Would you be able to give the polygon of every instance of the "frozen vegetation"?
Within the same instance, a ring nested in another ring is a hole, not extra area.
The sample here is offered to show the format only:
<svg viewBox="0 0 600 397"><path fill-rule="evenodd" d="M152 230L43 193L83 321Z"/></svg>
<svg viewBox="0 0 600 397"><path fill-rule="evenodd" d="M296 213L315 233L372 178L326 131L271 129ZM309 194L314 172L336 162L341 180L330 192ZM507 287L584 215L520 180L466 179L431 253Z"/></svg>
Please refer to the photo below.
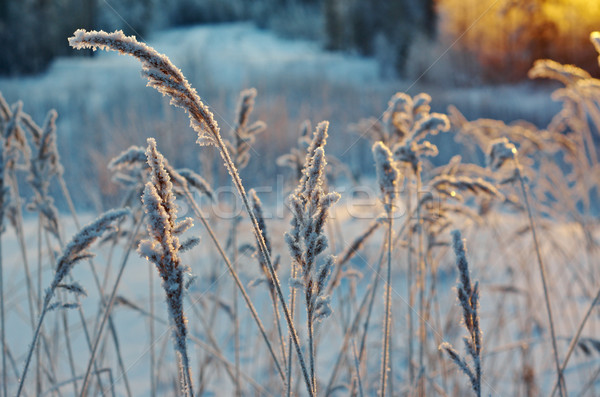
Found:
<svg viewBox="0 0 600 397"><path fill-rule="evenodd" d="M147 43L124 34L77 30L68 40L73 49L98 49L93 57L57 60L44 76L0 80L1 179L0 309L2 354L0 395L309 395L313 396L546 395L598 395L600 384L597 302L600 297L599 164L600 82L583 69L540 59L530 71L530 78L554 80L553 86L524 85L454 90L380 79L374 60L325 52L309 42L282 40L247 23L174 29L151 36ZM592 33L589 51L600 51L600 34Z"/></svg>

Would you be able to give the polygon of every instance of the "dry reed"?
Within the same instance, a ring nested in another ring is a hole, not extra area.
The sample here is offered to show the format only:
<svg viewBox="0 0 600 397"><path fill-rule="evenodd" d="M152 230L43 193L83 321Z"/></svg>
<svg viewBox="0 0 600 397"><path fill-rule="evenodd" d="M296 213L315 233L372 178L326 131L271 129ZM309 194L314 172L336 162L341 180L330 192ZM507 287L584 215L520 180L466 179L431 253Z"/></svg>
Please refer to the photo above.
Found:
<svg viewBox="0 0 600 397"><path fill-rule="evenodd" d="M173 185L164 165L164 158L157 149L155 139L148 139L147 160L151 168L151 181L146 184L142 199L148 221L147 226L148 232L152 239L142 241L138 248L140 255L155 264L162 280L162 284L165 291L169 317L173 330L174 348L177 353L180 367L181 392L187 396L194 396L193 389L190 362L187 350L187 320L184 313L183 303L185 266L181 262L180 253L198 243L198 239L191 239L186 242L180 242L179 236L192 226L192 218L187 218L181 221L177 221L177 209L173 192Z"/></svg>
<svg viewBox="0 0 600 397"><path fill-rule="evenodd" d="M482 364L481 359L482 353L482 335L480 327L479 302L479 286L477 281L472 285L466 254L465 245L459 230L452 231L453 244L453 248L456 258L456 264L459 271L459 278L457 286L457 295L463 314L463 324L469 335L468 337L463 338L465 348L472 361L472 368L468 363L466 359L462 357L451 344L444 342L438 347L447 353L451 359L469 379L473 390L477 397L481 397L482 371Z"/></svg>
<svg viewBox="0 0 600 397"><path fill-rule="evenodd" d="M391 151L383 142L378 142L373 145L372 150L376 165L377 177L378 182L381 193L381 200L383 204L388 223L387 242L387 270L385 294L385 312L382 342L382 352L380 390L379 395L385 397L387 381L388 367L390 359L390 345L391 339L390 330L392 318L391 317L391 308L392 300L391 296L392 270L392 245L393 223L393 214L398 192L401 174L394 162Z"/></svg>
<svg viewBox="0 0 600 397"><path fill-rule="evenodd" d="M327 238L324 233L324 227L331 206L337 202L340 197L338 193L325 193L323 188L325 175L324 171L326 164L324 149L327 138L328 122L322 122L316 128L310 145L307 151L304 169L298 186L293 194L289 198L292 214L291 231L286 233L285 237L294 265L298 267L300 274L290 281L292 288L299 288L304 292L307 315L307 326L309 335L309 364L311 388L313 396L317 394L317 383L315 375L315 361L313 327L315 322L331 315L330 298L326 293L326 289L330 273L334 265L335 258L330 255L326 257L318 269L316 269L318 256L325 251L328 245Z"/></svg>

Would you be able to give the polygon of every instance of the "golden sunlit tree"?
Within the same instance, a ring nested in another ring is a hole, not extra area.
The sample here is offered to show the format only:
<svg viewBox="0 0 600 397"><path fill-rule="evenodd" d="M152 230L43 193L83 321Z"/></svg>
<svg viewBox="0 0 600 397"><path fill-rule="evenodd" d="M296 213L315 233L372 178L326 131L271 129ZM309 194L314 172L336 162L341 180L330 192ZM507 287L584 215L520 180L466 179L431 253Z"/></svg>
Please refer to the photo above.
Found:
<svg viewBox="0 0 600 397"><path fill-rule="evenodd" d="M600 1L596 0L447 0L438 0L438 6L442 41L446 39L448 45L459 39L452 48L467 57L475 59L481 68L482 77L494 81L512 81L526 78L526 73L536 59L549 58L565 63L576 64L588 70L596 70L596 58L590 55L588 38L589 32L597 28L600 21Z"/></svg>

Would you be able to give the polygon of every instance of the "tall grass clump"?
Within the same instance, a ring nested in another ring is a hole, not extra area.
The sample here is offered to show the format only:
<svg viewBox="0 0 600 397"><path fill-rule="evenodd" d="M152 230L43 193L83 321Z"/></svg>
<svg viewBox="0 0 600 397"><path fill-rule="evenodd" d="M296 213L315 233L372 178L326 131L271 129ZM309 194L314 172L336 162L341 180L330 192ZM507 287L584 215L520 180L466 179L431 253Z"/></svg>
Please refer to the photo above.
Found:
<svg viewBox="0 0 600 397"><path fill-rule="evenodd" d="M0 125L2 152L2 191L2 210L1 231L2 235L6 230L4 221L8 220L18 236L18 241L21 251L25 273L25 278L27 290L27 300L31 325L35 328L35 318L37 314L35 308L36 295L27 257L21 215L21 198L19 194L17 175L17 169L27 168L31 161L31 151L22 123L28 125L31 119L22 109L24 104L20 101L10 106L0 93ZM7 368L5 364L3 370L4 390L8 387L7 380L4 376ZM6 365L7 347L3 344L3 361ZM1 310L0 317L4 318L6 307L0 302ZM41 305L41 286L38 294L38 312ZM4 336L6 331L4 319L2 322L2 335ZM0 293L0 300L4 302L4 292L3 289ZM2 267L1 258L0 259L0 267Z"/></svg>
<svg viewBox="0 0 600 397"><path fill-rule="evenodd" d="M519 181L528 216L529 224L533 239L534 246L537 258L538 267L543 287L544 297L552 344L554 358L559 386L559 395L563 396L563 389L564 387L560 365L555 327L548 286L546 265L543 260L539 243L532 210L527 188L526 179L523 175L523 170L518 160L516 147L505 138L491 142L488 157L488 163L493 170L499 170L506 162L511 162L514 168L513 173L513 177L504 181L507 182L513 179Z"/></svg>
<svg viewBox="0 0 600 397"><path fill-rule="evenodd" d="M443 232L456 223L468 221L482 222L482 216L473 210L473 205L482 206L490 202L504 200L504 196L495 186L488 170L475 164L463 163L461 155L451 157L444 153L445 158L451 158L448 162L436 166L433 162L440 163L436 158L440 152L435 142L435 136L443 132L451 131L450 119L444 114L431 111L431 97L425 93L412 96L399 92L391 98L385 111L380 119L361 120L355 128L375 141L381 141L392 150L394 164L405 178L398 188L398 205L404 207L406 216L397 229L395 243L406 247L406 253L408 304L407 366L409 383L415 386L417 395L427 395L426 385L431 383L427 374L431 370L427 367L430 362L433 369L437 365L432 356L433 352L429 347L429 334L436 339L435 346L442 342L440 334L431 323L436 310L439 263L436 259L439 250L448 244L445 240ZM365 233L373 230L373 223Z"/></svg>
<svg viewBox="0 0 600 397"><path fill-rule="evenodd" d="M425 368L426 322L426 307L425 286L428 271L425 259L425 228L422 202L423 184L423 166L428 157L436 157L439 152L437 147L430 141L431 137L449 130L450 126L447 116L441 113L431 112L431 97L424 92L412 97L406 93L398 92L388 101L388 107L382 116L381 121L371 122L367 130L375 140L380 140L392 150L394 161L403 169L403 173L406 177L405 181L408 234L408 244L407 257L408 267L407 284L409 292L408 339L408 361L409 377L412 382L415 377L412 363L413 359L413 313L414 309L413 278L413 232L417 230L417 266L416 279L418 288L419 344L418 358L419 386L421 393L425 392L423 379ZM416 204L413 208L412 194L416 195ZM413 220L413 210L416 214Z"/></svg>
<svg viewBox="0 0 600 397"><path fill-rule="evenodd" d="M301 367L306 367L304 357L293 321L287 306L281 286L259 226L251 208L250 203L241 179L220 132L219 127L210 111L187 81L179 69L174 66L169 59L152 48L138 41L132 36L125 36L122 31L110 33L78 29L69 40L69 44L76 49L100 49L117 51L123 54L133 56L142 62L142 74L149 80L148 85L170 98L172 105L183 108L189 115L191 128L198 134L197 142L200 146L209 145L216 146L232 179L233 183L241 198L245 209L251 221L255 235L271 276L287 322ZM314 395L312 383L305 371L305 382L310 396Z"/></svg>

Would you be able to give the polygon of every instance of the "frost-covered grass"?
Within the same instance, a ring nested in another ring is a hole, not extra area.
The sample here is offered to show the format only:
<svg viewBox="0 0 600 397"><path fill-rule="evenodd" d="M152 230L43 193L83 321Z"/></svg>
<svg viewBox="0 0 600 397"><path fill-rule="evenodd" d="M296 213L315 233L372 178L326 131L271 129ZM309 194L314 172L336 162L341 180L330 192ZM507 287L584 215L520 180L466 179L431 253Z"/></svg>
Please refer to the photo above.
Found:
<svg viewBox="0 0 600 397"><path fill-rule="evenodd" d="M489 118L472 120L459 106L435 113L436 96L398 92L384 108L362 117L372 103L354 108L339 93L385 93L366 60L344 63L339 55L319 54L304 42L272 55L273 65L257 54L257 45L276 40L243 24L206 29L178 30L163 35L162 40L181 44L171 59L123 34L77 31L69 42L75 47L97 47L133 56L136 62L105 55L80 61L60 83L77 93L77 78L88 81L90 107L61 108L71 127L115 101L120 111L130 114L131 124L118 133L138 129L125 138L91 129L92 151L71 132L62 136L53 111L45 118L27 114L28 104L0 102L3 230L1 235L2 393L8 395L107 395L469 395L597 394L599 345L595 305L600 294L597 260L599 249L598 81L584 71L548 61L536 62L530 77L555 79L563 85L552 94L561 104L549 121L507 123ZM225 73L230 79L210 80L212 58L189 78L175 66L200 39L223 44L224 70L238 61L249 66L239 75L252 80L262 70L266 92L281 84L284 94L262 98L260 90L243 90L231 117L219 117L200 98L222 86L238 90L235 67ZM297 69L319 96L305 104L292 93L301 83L282 84L276 66L302 64L312 53L323 71L344 64L354 80L310 76L308 65ZM80 227L96 215L76 211L79 196L102 204L97 192L112 189L113 207L94 227ZM302 106L317 106L312 116L345 111L335 122L303 123L298 137L278 137L287 122L304 116ZM104 96L108 70L120 79L122 97ZM139 62L150 86L167 96L176 107L170 107L154 92L140 91ZM40 77L26 83L44 93L50 83ZM62 139L80 157L59 156ZM55 201L71 202L70 214L56 210ZM83 179L92 162L103 172ZM109 115L103 125L107 130L119 123ZM153 125L151 113L158 112L161 124ZM358 158L345 153L358 144ZM339 133L347 128L364 137ZM294 106L276 103L286 97Z"/></svg>

